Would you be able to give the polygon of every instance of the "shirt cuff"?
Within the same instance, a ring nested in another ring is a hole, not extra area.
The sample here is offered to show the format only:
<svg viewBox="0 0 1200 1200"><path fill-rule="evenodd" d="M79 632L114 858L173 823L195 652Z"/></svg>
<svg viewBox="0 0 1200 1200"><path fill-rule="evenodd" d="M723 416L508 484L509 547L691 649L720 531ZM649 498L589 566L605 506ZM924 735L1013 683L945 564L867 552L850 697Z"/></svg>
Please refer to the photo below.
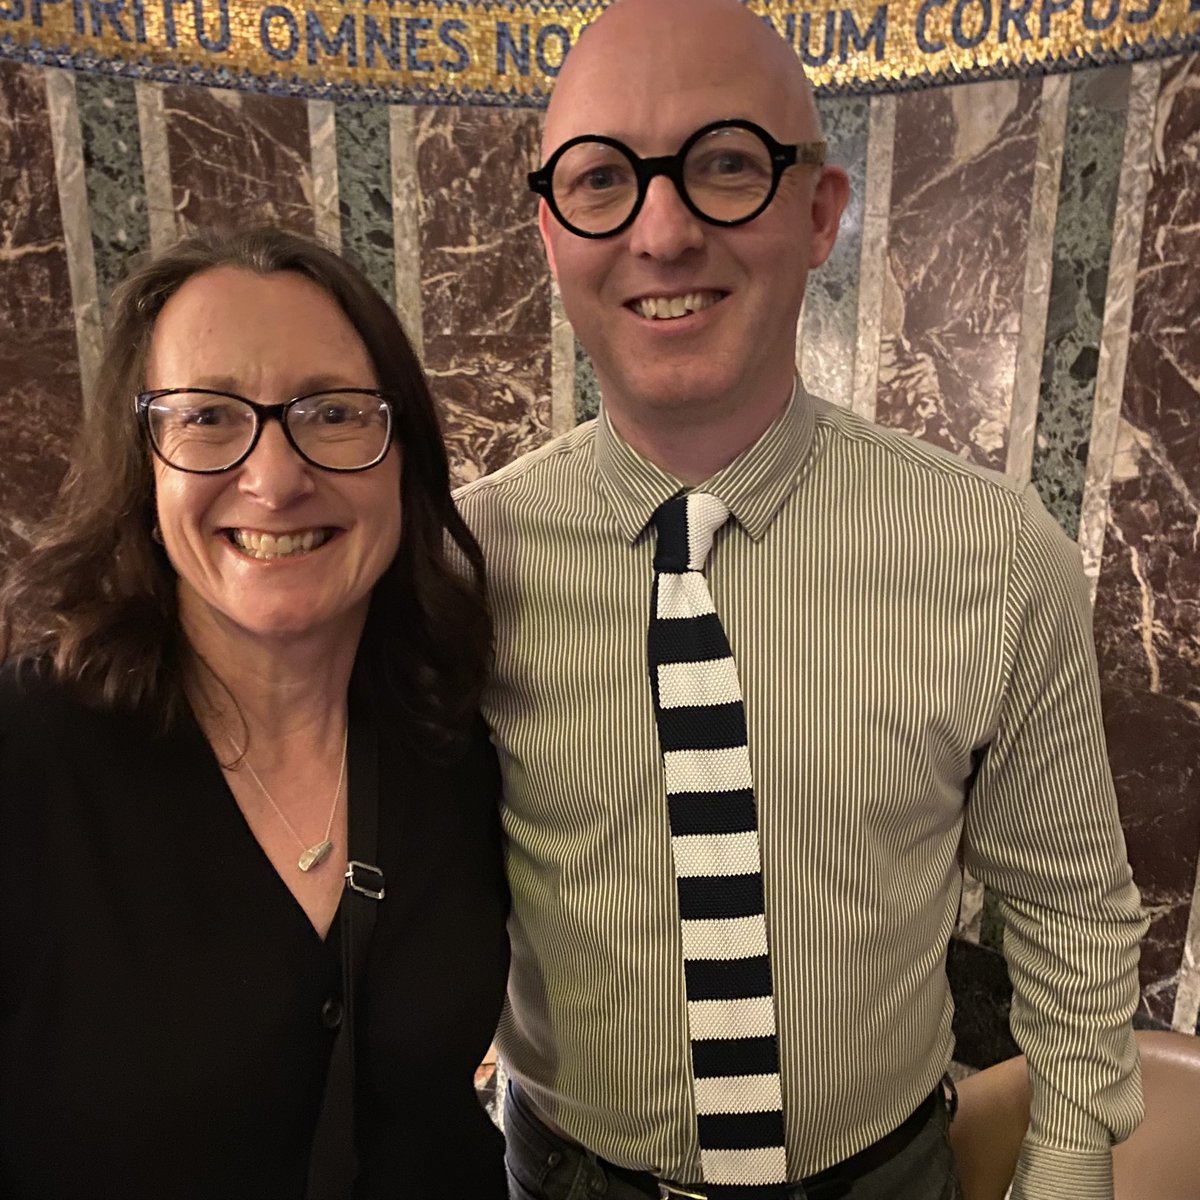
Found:
<svg viewBox="0 0 1200 1200"><path fill-rule="evenodd" d="M1027 1141L1022 1146L1011 1193L1011 1200L1062 1200L1065 1196L1075 1200L1113 1200L1112 1149L1096 1151L1058 1149Z"/></svg>

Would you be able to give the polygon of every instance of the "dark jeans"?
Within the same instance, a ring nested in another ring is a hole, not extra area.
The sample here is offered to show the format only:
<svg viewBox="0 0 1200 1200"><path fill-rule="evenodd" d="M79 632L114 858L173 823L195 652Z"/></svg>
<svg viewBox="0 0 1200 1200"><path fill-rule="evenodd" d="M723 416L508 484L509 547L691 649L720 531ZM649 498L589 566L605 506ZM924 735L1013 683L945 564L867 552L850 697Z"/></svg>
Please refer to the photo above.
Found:
<svg viewBox="0 0 1200 1200"><path fill-rule="evenodd" d="M510 1200L646 1200L647 1193L625 1180L608 1173L591 1155L547 1130L510 1087L505 1113ZM788 1191L788 1200L962 1200L948 1137L949 1117L945 1103L938 1103L928 1121L901 1151L877 1168L853 1180L824 1177L817 1185L794 1184Z"/></svg>

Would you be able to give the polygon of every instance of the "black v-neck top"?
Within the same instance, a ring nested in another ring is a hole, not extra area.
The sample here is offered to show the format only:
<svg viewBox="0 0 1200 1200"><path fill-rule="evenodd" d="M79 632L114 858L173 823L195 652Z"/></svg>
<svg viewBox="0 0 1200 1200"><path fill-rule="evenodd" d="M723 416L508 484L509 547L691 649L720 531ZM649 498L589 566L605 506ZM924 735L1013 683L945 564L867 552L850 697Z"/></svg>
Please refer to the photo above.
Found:
<svg viewBox="0 0 1200 1200"><path fill-rule="evenodd" d="M337 926L324 943L251 834L198 727L190 718L165 737L144 717L88 710L56 687L17 681L11 667L0 673L0 1196L7 1198L302 1198L310 1144L323 1091L342 989ZM378 858L388 883L375 925L358 1020L359 1198L505 1197L501 1139L473 1094L473 1072L489 1045L502 1002L508 959L496 765L482 725L450 765L432 766L388 736L389 713L377 699L370 704L378 734L379 804Z"/></svg>

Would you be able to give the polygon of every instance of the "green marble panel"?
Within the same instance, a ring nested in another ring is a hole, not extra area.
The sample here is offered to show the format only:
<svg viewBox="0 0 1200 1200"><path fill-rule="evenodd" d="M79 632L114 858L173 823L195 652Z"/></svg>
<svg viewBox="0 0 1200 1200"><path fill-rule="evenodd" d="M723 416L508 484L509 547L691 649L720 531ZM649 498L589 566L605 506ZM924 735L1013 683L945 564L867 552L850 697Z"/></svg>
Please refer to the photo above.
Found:
<svg viewBox="0 0 1200 1200"><path fill-rule="evenodd" d="M858 338L858 280L862 241L863 207L866 179L869 103L867 97L818 97L817 106L828 148L828 162L842 166L850 176L850 199L844 213L837 242L827 262L808 276L803 319L803 373L808 389L835 403L849 405L852 397L854 356Z"/></svg>
<svg viewBox="0 0 1200 1200"><path fill-rule="evenodd" d="M981 913L979 945L1000 952L1003 948L1003 934L1004 924L998 898L992 890L985 888L983 905Z"/></svg>
<svg viewBox="0 0 1200 1200"><path fill-rule="evenodd" d="M1072 77L1053 253L1053 269L1031 478L1046 506L1072 538L1077 537L1089 444L1114 217L1122 159L1131 68L1123 66L1081 72Z"/></svg>
<svg viewBox="0 0 1200 1200"><path fill-rule="evenodd" d="M82 137L86 187L97 282L102 314L107 314L109 295L114 285L122 278L133 256L150 248L150 231L134 85L133 81L77 72L75 82Z"/></svg>
<svg viewBox="0 0 1200 1200"><path fill-rule="evenodd" d="M580 423L598 416L600 402L600 389L591 362L581 344L576 340L575 347L575 357L576 361L575 382L576 421Z"/></svg>
<svg viewBox="0 0 1200 1200"><path fill-rule="evenodd" d="M342 254L360 267L375 286L391 303L395 304L395 272L389 122L389 110L385 104L347 104L336 107L336 147Z"/></svg>

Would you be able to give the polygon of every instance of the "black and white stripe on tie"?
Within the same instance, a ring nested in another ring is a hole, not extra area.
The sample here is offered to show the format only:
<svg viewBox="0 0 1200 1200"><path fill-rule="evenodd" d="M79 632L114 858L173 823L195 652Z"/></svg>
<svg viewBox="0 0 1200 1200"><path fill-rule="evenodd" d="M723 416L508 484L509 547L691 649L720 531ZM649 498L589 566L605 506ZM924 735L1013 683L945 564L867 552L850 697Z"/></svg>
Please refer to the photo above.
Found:
<svg viewBox="0 0 1200 1200"><path fill-rule="evenodd" d="M699 1147L708 1196L754 1195L754 1188L786 1183L782 1094L755 799L748 751L745 714L736 666L702 572L715 534L728 518L728 507L715 495L693 493L667 501L654 515L657 538L648 643L650 679L664 764L674 867L677 881Z"/></svg>

